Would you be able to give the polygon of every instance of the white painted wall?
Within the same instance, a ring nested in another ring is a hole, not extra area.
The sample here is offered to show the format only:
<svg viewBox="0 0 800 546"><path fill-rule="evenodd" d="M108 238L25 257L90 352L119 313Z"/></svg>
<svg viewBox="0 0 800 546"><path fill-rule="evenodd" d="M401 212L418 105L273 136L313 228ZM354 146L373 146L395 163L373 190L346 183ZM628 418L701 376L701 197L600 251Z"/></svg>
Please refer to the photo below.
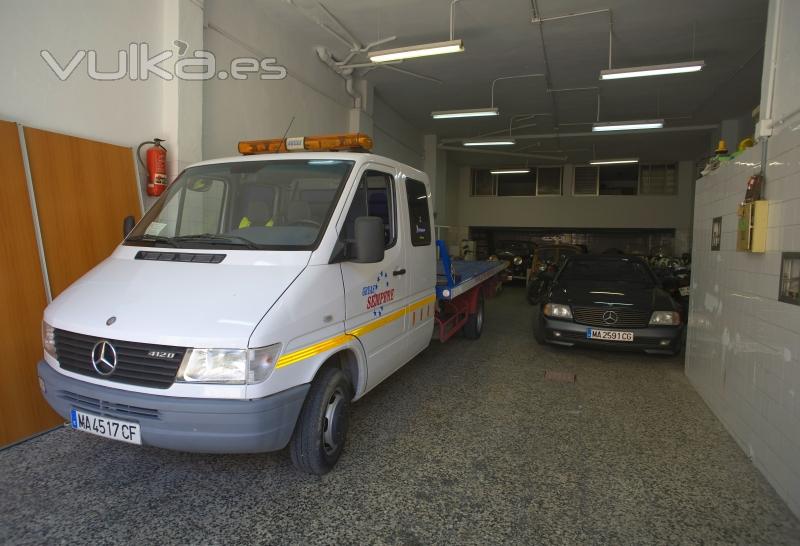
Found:
<svg viewBox="0 0 800 546"><path fill-rule="evenodd" d="M768 251L764 254L737 252L735 248L738 203L743 199L747 180L760 166L761 146L757 146L698 181L695 208L691 307L686 355L686 374L697 390L744 450L796 514L800 515L800 362L800 307L777 301L781 251L800 251L800 131L785 131L770 139L768 149L769 163L765 197L769 200ZM721 251L710 251L712 218L722 216Z"/></svg>
<svg viewBox="0 0 800 546"><path fill-rule="evenodd" d="M344 80L319 60L314 50L316 45L328 45L329 40L319 36L324 32L286 4L275 3L265 7L263 3L251 0L207 0L205 42L207 48L215 53L218 63L229 64L231 58L238 56L276 57L279 64L287 68L288 78L278 81L251 78L242 81L216 79L205 82L203 115L204 121L203 151L206 158L236 155L236 143L240 140L279 137L284 134L293 116L294 120L288 135L324 134L349 131L353 99L346 93ZM374 153L385 155L419 168L422 164L422 135L384 102L377 93L368 92L365 101L367 120L373 126L364 128L374 138Z"/></svg>
<svg viewBox="0 0 800 546"><path fill-rule="evenodd" d="M318 60L314 51L314 44L291 32L297 21L291 26L282 23L288 19L300 19L300 15L287 7L268 11L258 2L247 0L225 1L206 1L206 27L204 41L206 48L215 54L218 64L229 64L231 59L238 56L275 57L279 65L286 67L289 76L282 80L262 80L252 76L246 80L216 79L205 82L203 115L204 121L203 152L206 159L237 155L238 140L282 137L294 115L289 135L322 134L346 131L352 100L345 91L344 81Z"/></svg>
<svg viewBox="0 0 800 546"><path fill-rule="evenodd" d="M424 153L423 136L421 132L411 125L398 113L394 110L380 97L379 93L374 93L372 113L374 149L375 153L387 156L410 165L422 170L424 166ZM433 179L435 172L426 173Z"/></svg>
<svg viewBox="0 0 800 546"><path fill-rule="evenodd" d="M460 226L533 227L612 228L675 228L676 253L681 253L690 250L694 168L692 161L682 161L678 167L678 194L674 196L573 196L573 165L565 165L563 175L563 196L522 197L471 197L471 168L461 167L457 190L458 194L457 221Z"/></svg>
<svg viewBox="0 0 800 546"><path fill-rule="evenodd" d="M45 4L23 0L4 0L0 5L0 73L4 74L0 92L0 118L33 127L136 148L140 142L156 137L167 138L170 155L171 176L177 173L179 159L187 162L200 160L199 146L187 139L184 154L170 146L177 143L179 119L170 111L178 102L170 99L169 87L177 90L177 82L168 83L156 77L135 81L126 77L116 81L96 81L88 76L86 58L66 81L59 80L40 56L40 50L49 50L63 67L78 50L96 50L100 71L115 71L118 67L117 51L128 49L130 43L149 43L151 56L163 50L172 48L171 40L180 38L191 42L194 47L202 46L202 15L200 6L190 0L163 2L156 0L120 0L113 2L101 0L53 0ZM202 97L193 101L183 101L183 119L199 119Z"/></svg>
<svg viewBox="0 0 800 546"><path fill-rule="evenodd" d="M800 3L790 0L781 1L781 17L776 17L778 1L772 0L770 5L762 86L762 117L768 114L765 101L771 69L772 42L777 30L777 58L772 119L778 122L773 136L766 142L765 197L769 202L767 252L763 254L738 253L735 248L738 203L743 200L748 177L760 169L764 142L697 181L694 220L694 239L691 306L686 355L686 373L693 385L743 449L795 513L800 516L800 307L778 301L781 252L800 252L800 96L796 93L799 84L800 46L795 26L800 17ZM712 219L720 216L722 220L721 251L710 251Z"/></svg>

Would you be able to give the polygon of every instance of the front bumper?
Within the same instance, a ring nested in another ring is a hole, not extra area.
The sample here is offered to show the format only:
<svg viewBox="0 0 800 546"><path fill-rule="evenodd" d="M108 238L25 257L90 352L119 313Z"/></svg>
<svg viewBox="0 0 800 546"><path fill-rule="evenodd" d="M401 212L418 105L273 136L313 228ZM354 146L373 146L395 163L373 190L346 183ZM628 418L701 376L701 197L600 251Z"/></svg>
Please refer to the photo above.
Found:
<svg viewBox="0 0 800 546"><path fill-rule="evenodd" d="M541 316L540 319L545 341L549 343L567 346L582 345L580 346L611 348L618 350L644 351L649 353L662 354L673 354L682 347L684 326L670 327L622 328L620 330L633 332L634 337L632 342L607 341L586 338L588 328L616 330L612 328L590 326L576 323L572 321L551 319Z"/></svg>
<svg viewBox="0 0 800 546"><path fill-rule="evenodd" d="M214 453L250 453L280 450L288 444L310 385L304 384L261 399L251 400L233 400L186 398L146 394L98 385L74 379L59 373L42 360L38 365L38 375L44 386L44 397L56 412L68 421L72 407L96 415L138 423L141 429L142 444L146 445L189 452Z"/></svg>

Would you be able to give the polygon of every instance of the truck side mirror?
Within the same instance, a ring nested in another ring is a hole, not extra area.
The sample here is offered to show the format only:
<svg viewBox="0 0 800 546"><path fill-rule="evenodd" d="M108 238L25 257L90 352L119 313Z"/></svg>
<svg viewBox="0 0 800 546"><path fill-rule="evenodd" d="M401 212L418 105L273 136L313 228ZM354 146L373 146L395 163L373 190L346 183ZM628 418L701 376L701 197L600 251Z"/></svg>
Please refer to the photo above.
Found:
<svg viewBox="0 0 800 546"><path fill-rule="evenodd" d="M135 226L135 220L134 216L130 215L125 217L123 221L123 237L127 237L128 234L132 231Z"/></svg>
<svg viewBox="0 0 800 546"><path fill-rule="evenodd" d="M351 261L358 263L374 263L381 262L384 257L385 238L383 221L380 217L368 216L356 217L354 224L355 232L355 248L354 257Z"/></svg>

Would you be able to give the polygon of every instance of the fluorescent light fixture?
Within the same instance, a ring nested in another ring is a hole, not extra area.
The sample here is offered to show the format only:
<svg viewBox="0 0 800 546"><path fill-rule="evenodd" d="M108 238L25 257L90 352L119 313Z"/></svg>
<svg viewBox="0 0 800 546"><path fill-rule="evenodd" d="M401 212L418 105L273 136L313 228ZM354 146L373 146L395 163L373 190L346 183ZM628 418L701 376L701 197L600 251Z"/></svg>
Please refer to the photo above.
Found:
<svg viewBox="0 0 800 546"><path fill-rule="evenodd" d="M591 165L603 165L624 164L628 164L637 163L640 161L637 159L606 159L602 160L593 160L588 163Z"/></svg>
<svg viewBox="0 0 800 546"><path fill-rule="evenodd" d="M460 52L464 51L463 41L459 39L443 42L422 44L392 49L376 51L367 54L371 62L377 63L401 60L420 57Z"/></svg>
<svg viewBox="0 0 800 546"><path fill-rule="evenodd" d="M667 64L614 69L601 70L600 75L600 80L606 80L652 76L685 73L696 72L701 70L704 66L704 60Z"/></svg>
<svg viewBox="0 0 800 546"><path fill-rule="evenodd" d="M491 174L499 175L506 174L525 174L530 173L530 169L525 168L523 169L500 169L490 170Z"/></svg>
<svg viewBox="0 0 800 546"><path fill-rule="evenodd" d="M499 115L499 108L478 108L476 109L463 109L459 110L437 111L430 112L433 119L465 118L471 117L495 116Z"/></svg>
<svg viewBox="0 0 800 546"><path fill-rule="evenodd" d="M495 138L497 139L470 140L462 142L464 146L495 146L514 145L516 140L509 138Z"/></svg>
<svg viewBox="0 0 800 546"><path fill-rule="evenodd" d="M593 124L592 131L596 132L613 131L635 130L650 129L658 129L663 128L664 123L664 119L656 119L654 120L645 120L597 123Z"/></svg>

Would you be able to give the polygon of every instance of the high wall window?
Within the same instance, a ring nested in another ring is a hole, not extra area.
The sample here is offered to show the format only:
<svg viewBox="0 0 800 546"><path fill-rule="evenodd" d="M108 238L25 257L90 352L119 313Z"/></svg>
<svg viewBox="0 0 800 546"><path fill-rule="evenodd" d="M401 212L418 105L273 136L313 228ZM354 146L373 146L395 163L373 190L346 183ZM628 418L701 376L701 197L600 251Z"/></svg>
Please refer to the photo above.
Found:
<svg viewBox="0 0 800 546"><path fill-rule="evenodd" d="M562 195L562 167L539 167L537 170L537 195Z"/></svg>
<svg viewBox="0 0 800 546"><path fill-rule="evenodd" d="M598 195L598 168L591 166L576 166L574 169L574 180L573 195Z"/></svg>
<svg viewBox="0 0 800 546"><path fill-rule="evenodd" d="M639 195L677 195L677 164L644 164L640 166Z"/></svg>
<svg viewBox="0 0 800 546"><path fill-rule="evenodd" d="M495 175L497 178L497 196L532 196L536 195L536 170L532 169L529 173L511 174L503 174Z"/></svg>
<svg viewBox="0 0 800 546"><path fill-rule="evenodd" d="M639 168L637 164L618 164L616 165L603 165L599 167L598 179L599 185L599 195L637 195Z"/></svg>
<svg viewBox="0 0 800 546"><path fill-rule="evenodd" d="M471 193L472 196L521 196L562 195L562 167L557 167L531 167L529 173L505 174L493 174L487 169L473 169Z"/></svg>
<svg viewBox="0 0 800 546"><path fill-rule="evenodd" d="M496 190L495 185L496 181L496 177L491 174L489 170L481 169L474 169L472 172L473 176L471 196L492 196L496 195Z"/></svg>

